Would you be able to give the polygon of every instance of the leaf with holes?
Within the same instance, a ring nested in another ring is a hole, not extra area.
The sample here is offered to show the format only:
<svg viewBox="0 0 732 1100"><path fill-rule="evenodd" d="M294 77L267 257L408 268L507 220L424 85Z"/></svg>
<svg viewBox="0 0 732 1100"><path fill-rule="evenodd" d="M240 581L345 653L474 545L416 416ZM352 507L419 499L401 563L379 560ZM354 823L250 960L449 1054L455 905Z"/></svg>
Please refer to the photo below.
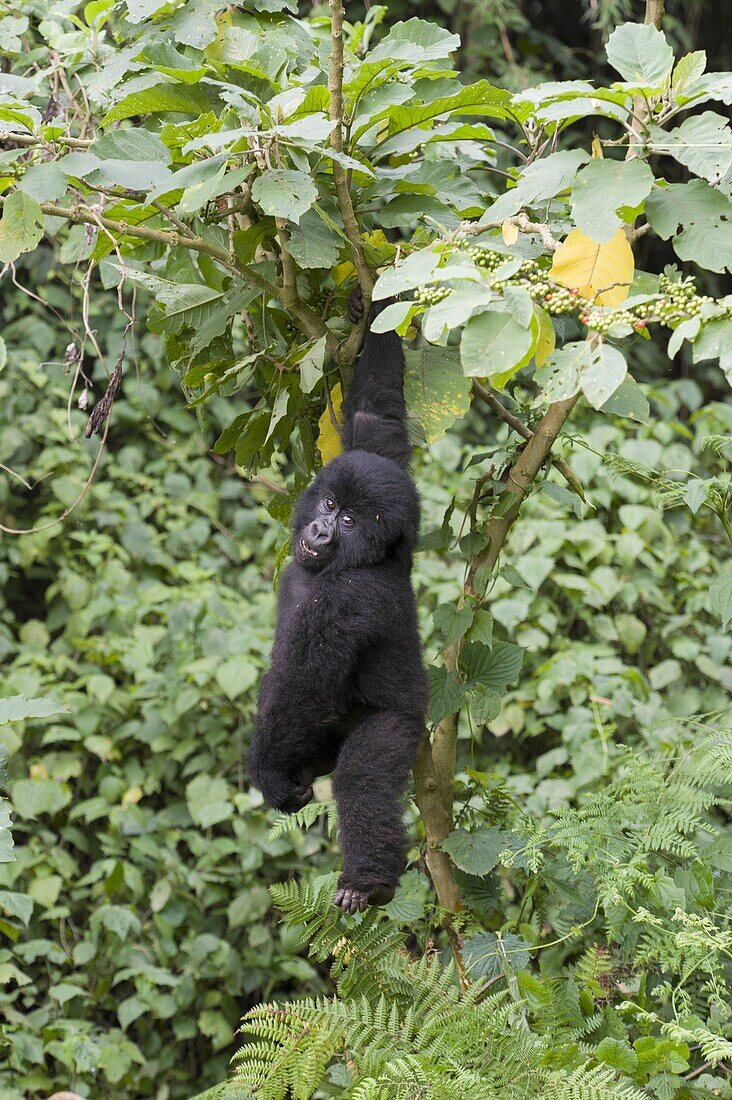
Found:
<svg viewBox="0 0 732 1100"><path fill-rule="evenodd" d="M310 176L301 171L285 169L271 169L258 176L252 186L252 198L266 214L288 220L297 224L306 211L310 209L318 197L317 187Z"/></svg>
<svg viewBox="0 0 732 1100"><path fill-rule="evenodd" d="M15 262L22 253L34 250L43 235L45 218L38 201L18 189L5 199L0 220L0 262L5 263Z"/></svg>

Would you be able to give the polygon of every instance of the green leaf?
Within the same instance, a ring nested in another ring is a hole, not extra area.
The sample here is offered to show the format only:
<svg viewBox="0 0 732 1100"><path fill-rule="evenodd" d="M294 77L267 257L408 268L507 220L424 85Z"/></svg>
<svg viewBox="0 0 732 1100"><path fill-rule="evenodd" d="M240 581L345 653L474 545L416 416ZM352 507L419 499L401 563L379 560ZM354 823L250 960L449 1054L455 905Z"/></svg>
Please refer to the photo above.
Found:
<svg viewBox="0 0 732 1100"><path fill-rule="evenodd" d="M170 162L170 152L163 142L159 135L143 128L118 128L97 138L90 148L90 153L104 161L151 161L164 166ZM69 154L60 162L63 166L71 156L85 157L90 154Z"/></svg>
<svg viewBox="0 0 732 1100"><path fill-rule="evenodd" d="M102 125L106 127L116 122L141 115L152 114L182 113L197 116L209 110L215 102L215 98L207 88L173 83L161 83L152 87L127 95L106 114L102 120Z"/></svg>
<svg viewBox="0 0 732 1100"><path fill-rule="evenodd" d="M375 333L394 331L404 334L415 309L414 303L406 300L391 303L380 312L371 324L371 331Z"/></svg>
<svg viewBox="0 0 732 1100"><path fill-rule="evenodd" d="M224 165L215 174L187 186L177 205L178 213L182 216L196 213L202 209L215 198L224 193L236 191L252 172L252 166L247 166L231 171L227 171ZM175 177L171 177L166 184L158 185L151 196L162 193L161 186L169 190L180 183L178 177L183 173L177 173Z"/></svg>
<svg viewBox="0 0 732 1100"><path fill-rule="evenodd" d="M422 332L426 340L431 343L437 343L442 341L447 331L458 328L465 324L475 311L489 305L494 296L487 286L466 281L456 281L451 293L441 301L427 309L422 318Z"/></svg>
<svg viewBox="0 0 732 1100"><path fill-rule="evenodd" d="M250 226L245 230L235 230L233 237L234 248L237 258L241 263L248 264L254 259L258 247L266 241L274 232L274 225L272 221L263 220Z"/></svg>
<svg viewBox="0 0 732 1100"><path fill-rule="evenodd" d="M480 224L500 224L505 218L515 215L524 207L532 207L543 203L570 187L576 176L578 169L590 159L589 154L581 150L563 150L537 160L524 170L516 186L499 197L495 203L488 208L480 220Z"/></svg>
<svg viewBox="0 0 732 1100"><path fill-rule="evenodd" d="M634 1074L638 1065L638 1056L626 1040L605 1037L594 1049L594 1056L601 1062L630 1075Z"/></svg>
<svg viewBox="0 0 732 1100"><path fill-rule="evenodd" d="M32 916L34 905L33 899L26 894L4 890L0 890L0 909L1 909L20 920L22 924L27 927Z"/></svg>
<svg viewBox="0 0 732 1100"><path fill-rule="evenodd" d="M0 19L0 51L10 54L22 52L23 45L21 35L27 32L29 27L29 20L27 16L14 17L10 14Z"/></svg>
<svg viewBox="0 0 732 1100"><path fill-rule="evenodd" d="M233 700L243 693L251 688L258 678L258 670L246 656L234 656L225 661L217 667L215 674L216 681L229 699Z"/></svg>
<svg viewBox="0 0 732 1100"><path fill-rule="evenodd" d="M266 214L286 219L298 223L303 215L317 199L318 191L311 177L300 171L283 169L272 169L264 172L255 179L252 189L252 198Z"/></svg>
<svg viewBox="0 0 732 1100"><path fill-rule="evenodd" d="M141 22L157 12L164 4L165 0L125 0L129 21L134 24Z"/></svg>
<svg viewBox="0 0 732 1100"><path fill-rule="evenodd" d="M229 799L229 786L223 778L210 776L205 774L199 774L186 786L186 800L189 812L194 823L203 828L208 828L213 825L229 819L233 816L233 808Z"/></svg>
<svg viewBox="0 0 732 1100"><path fill-rule="evenodd" d="M461 656L461 667L467 680L472 683L480 683L501 693L505 692L507 686L517 678L522 666L524 651L516 644L495 640L490 648L477 641L473 641L464 647Z"/></svg>
<svg viewBox="0 0 732 1100"><path fill-rule="evenodd" d="M140 921L132 910L124 906L110 904L97 909L92 918L92 926L98 929L100 925L115 935L120 941L124 941L132 934L140 931Z"/></svg>
<svg viewBox="0 0 732 1100"><path fill-rule="evenodd" d="M602 343L594 353L590 363L583 370L580 379L582 391L593 408L601 409L627 376L627 364L620 350Z"/></svg>
<svg viewBox="0 0 732 1100"><path fill-rule="evenodd" d="M477 727L481 727L493 721L499 715L502 705L501 694L493 688L486 688L483 684L479 684L470 691L469 701L471 717Z"/></svg>
<svg viewBox="0 0 732 1100"><path fill-rule="evenodd" d="M0 335L0 371L2 371L6 364L7 360L7 350L6 345L4 339Z"/></svg>
<svg viewBox="0 0 732 1100"><path fill-rule="evenodd" d="M666 132L657 127L651 127L650 142L653 151L671 156L695 174L714 184L719 184L732 167L732 131L726 118L710 110L699 115L690 117L672 131Z"/></svg>
<svg viewBox="0 0 732 1100"><path fill-rule="evenodd" d="M218 27L212 14L204 9L203 5L197 8L186 3L178 12L172 23L175 40L182 45L188 45L201 50L215 41L218 33Z"/></svg>
<svg viewBox="0 0 732 1100"><path fill-rule="evenodd" d="M732 320L728 317L713 320L705 325L693 341L692 346L692 358L694 363L709 359L719 358L720 367L732 385Z"/></svg>
<svg viewBox="0 0 732 1100"><path fill-rule="evenodd" d="M496 827L481 827L469 832L463 828L455 829L440 845L451 857L456 866L466 873L478 876L486 875L497 865L499 854L507 848L509 836Z"/></svg>
<svg viewBox="0 0 732 1100"><path fill-rule="evenodd" d="M471 606L464 606L458 609L453 603L440 605L436 608L434 614L434 623L448 645L458 641L466 632L472 623L473 613Z"/></svg>
<svg viewBox="0 0 732 1100"><path fill-rule="evenodd" d="M673 184L663 189L654 189L646 201L646 217L653 230L664 240L675 234L673 244L677 255L683 260L690 260L713 272L732 271L732 202L721 192L702 180L697 179L684 184Z"/></svg>
<svg viewBox="0 0 732 1100"><path fill-rule="evenodd" d="M305 269L331 269L337 262L343 242L336 232L323 220L315 209L310 209L301 217L299 224L291 226L287 248L299 267Z"/></svg>
<svg viewBox="0 0 732 1100"><path fill-rule="evenodd" d="M426 901L425 878L416 868L406 872L402 877L393 900L384 907L384 911L390 919L401 924L412 925L423 918Z"/></svg>
<svg viewBox="0 0 732 1100"><path fill-rule="evenodd" d="M429 696L428 715L432 723L436 725L444 718L457 712L464 702L465 690L464 686L456 675L449 672L444 666L432 667L427 668L430 688Z"/></svg>
<svg viewBox="0 0 732 1100"><path fill-rule="evenodd" d="M53 779L40 778L17 780L12 787L12 799L15 812L24 819L34 819L43 814L53 815L66 806L71 800L71 793L67 787Z"/></svg>
<svg viewBox="0 0 732 1100"><path fill-rule="evenodd" d="M305 393L311 393L317 383L322 379L326 352L326 337L324 336L314 342L299 361L300 373L300 389Z"/></svg>
<svg viewBox="0 0 732 1100"><path fill-rule="evenodd" d="M489 647L493 644L493 618L487 610L479 608L474 615L472 625L468 633L469 640L477 642Z"/></svg>
<svg viewBox="0 0 732 1100"><path fill-rule="evenodd" d="M415 17L405 21L396 23L381 41L366 57L367 63L381 59L394 60L403 60L415 63L445 59L461 45L459 35L453 34L434 23L421 20Z"/></svg>
<svg viewBox="0 0 732 1100"><path fill-rule="evenodd" d="M707 499L708 487L708 483L703 480L691 480L684 493L684 500L694 515L696 514Z"/></svg>
<svg viewBox="0 0 732 1100"><path fill-rule="evenodd" d="M4 799L0 798L0 864L12 862L16 859L13 852L14 841L10 829L11 821L7 803Z"/></svg>
<svg viewBox="0 0 732 1100"><path fill-rule="evenodd" d="M18 185L19 189L32 198L39 202L54 200L59 198L65 194L68 184L67 178L57 161L49 161L33 166L27 169Z"/></svg>
<svg viewBox="0 0 732 1100"><path fill-rule="evenodd" d="M4 200L0 222L0 263L14 262L23 253L34 249L43 235L45 224L45 218L38 202L22 191L17 190Z"/></svg>
<svg viewBox="0 0 732 1100"><path fill-rule="evenodd" d="M373 300L378 301L390 298L406 291L418 288L426 283L434 280L440 261L440 256L435 252L428 250L421 250L411 254L404 260L384 272L378 279L374 287Z"/></svg>
<svg viewBox="0 0 732 1100"><path fill-rule="evenodd" d="M637 208L651 191L654 181L653 173L647 164L640 159L624 160L593 159L578 174L572 188L572 216L576 224L585 234L598 243L604 243L610 240L623 221L615 212L622 207Z"/></svg>
<svg viewBox="0 0 732 1100"><path fill-rule="evenodd" d="M548 480L543 480L540 486L540 492L547 496L564 509L571 512L580 520L583 516L583 503L579 496L564 486L560 485ZM550 568L542 579L546 579L546 577L551 570Z"/></svg>
<svg viewBox="0 0 732 1100"><path fill-rule="evenodd" d="M616 28L609 37L606 48L608 61L621 75L625 81L653 89L661 89L670 75L674 59L673 51L664 34L651 25L636 23L625 23Z"/></svg>
<svg viewBox="0 0 732 1100"><path fill-rule="evenodd" d="M509 93L492 85L487 81L482 80L463 87L453 95L441 96L422 104L414 105L396 106L389 111L389 124L388 137L377 144L374 150L375 155L382 156L389 154L393 151L394 137L414 127L431 127L438 118L455 113L487 116L502 119L506 118L511 99Z"/></svg>
<svg viewBox="0 0 732 1100"><path fill-rule="evenodd" d="M732 619L732 571L720 573L710 586L708 593L707 602L710 612L721 620L723 631L726 631L729 624Z"/></svg>
<svg viewBox="0 0 732 1100"><path fill-rule="evenodd" d="M523 939L511 933L498 936L495 932L481 932L466 939L463 948L463 958L468 969L474 979L488 981L504 975L506 968L514 973L527 967L530 961L529 946Z"/></svg>
<svg viewBox="0 0 732 1100"><path fill-rule="evenodd" d="M689 53L683 56L677 63L673 71L672 84L672 91L677 98L682 95L703 75L706 68L707 58L706 52L702 50Z"/></svg>
<svg viewBox="0 0 732 1100"><path fill-rule="evenodd" d="M409 350L405 352L406 365L404 383L404 394L409 412L418 418L424 431L427 443L432 444L442 437L452 426L468 412L470 405L471 382L463 374L456 350L423 346L417 350Z"/></svg>
<svg viewBox="0 0 732 1100"><path fill-rule="evenodd" d="M650 405L638 383L631 376L627 376L601 408L602 412L623 417L643 423L648 423L650 418Z"/></svg>
<svg viewBox="0 0 732 1100"><path fill-rule="evenodd" d="M23 696L20 695L0 698L0 725L10 722L39 718L46 718L65 712L67 708L50 699L44 698L29 699Z"/></svg>
<svg viewBox="0 0 732 1100"><path fill-rule="evenodd" d="M462 336L460 350L464 373L469 376L495 378L500 375L502 384L530 358L534 342L534 332L520 325L509 313L490 310L474 316L468 321Z"/></svg>
<svg viewBox="0 0 732 1100"><path fill-rule="evenodd" d="M587 341L577 341L566 345L562 348L554 351L543 367L535 372L534 380L540 386L543 400L547 404L572 397L579 391L584 373L592 364L592 351Z"/></svg>

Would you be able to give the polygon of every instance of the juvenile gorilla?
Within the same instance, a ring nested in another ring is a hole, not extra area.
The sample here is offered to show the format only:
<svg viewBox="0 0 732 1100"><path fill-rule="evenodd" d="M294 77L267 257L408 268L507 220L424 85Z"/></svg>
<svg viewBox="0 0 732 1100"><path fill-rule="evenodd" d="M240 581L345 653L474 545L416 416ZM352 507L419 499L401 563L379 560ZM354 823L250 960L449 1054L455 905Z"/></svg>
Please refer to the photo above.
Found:
<svg viewBox="0 0 732 1100"><path fill-rule="evenodd" d="M349 913L392 899L403 866L404 838L401 800L424 725L427 693L410 575L419 522L417 490L406 469L410 456L403 391L404 352L398 335L367 332L344 407L343 454L329 462L299 499L294 516L294 559L282 576L271 666L261 685L254 737L249 753L250 775L270 805L292 813L311 800L313 778L334 771L334 790L339 812L343 870L334 901ZM359 298L351 299L351 320L363 313Z"/></svg>

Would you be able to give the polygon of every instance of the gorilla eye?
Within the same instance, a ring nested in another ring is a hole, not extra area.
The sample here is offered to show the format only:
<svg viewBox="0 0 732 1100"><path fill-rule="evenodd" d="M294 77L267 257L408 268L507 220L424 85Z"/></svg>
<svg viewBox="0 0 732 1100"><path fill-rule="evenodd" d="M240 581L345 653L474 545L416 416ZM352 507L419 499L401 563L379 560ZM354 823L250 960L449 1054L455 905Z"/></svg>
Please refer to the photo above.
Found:
<svg viewBox="0 0 732 1100"><path fill-rule="evenodd" d="M328 497L323 502L327 510L333 512L336 508L336 503L332 498Z"/></svg>
<svg viewBox="0 0 732 1100"><path fill-rule="evenodd" d="M355 522L354 518L349 514L344 514L340 517L342 523L345 527L350 529L354 526Z"/></svg>

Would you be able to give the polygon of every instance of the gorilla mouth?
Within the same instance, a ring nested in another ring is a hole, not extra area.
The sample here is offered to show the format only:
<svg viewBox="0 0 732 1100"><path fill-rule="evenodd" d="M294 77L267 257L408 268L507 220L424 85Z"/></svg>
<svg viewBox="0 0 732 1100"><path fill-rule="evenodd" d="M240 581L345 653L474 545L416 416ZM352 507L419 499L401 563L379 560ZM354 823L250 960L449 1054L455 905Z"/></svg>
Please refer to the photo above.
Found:
<svg viewBox="0 0 732 1100"><path fill-rule="evenodd" d="M311 557L316 558L318 557L318 553L309 546L302 537L300 540L300 547L301 551Z"/></svg>

